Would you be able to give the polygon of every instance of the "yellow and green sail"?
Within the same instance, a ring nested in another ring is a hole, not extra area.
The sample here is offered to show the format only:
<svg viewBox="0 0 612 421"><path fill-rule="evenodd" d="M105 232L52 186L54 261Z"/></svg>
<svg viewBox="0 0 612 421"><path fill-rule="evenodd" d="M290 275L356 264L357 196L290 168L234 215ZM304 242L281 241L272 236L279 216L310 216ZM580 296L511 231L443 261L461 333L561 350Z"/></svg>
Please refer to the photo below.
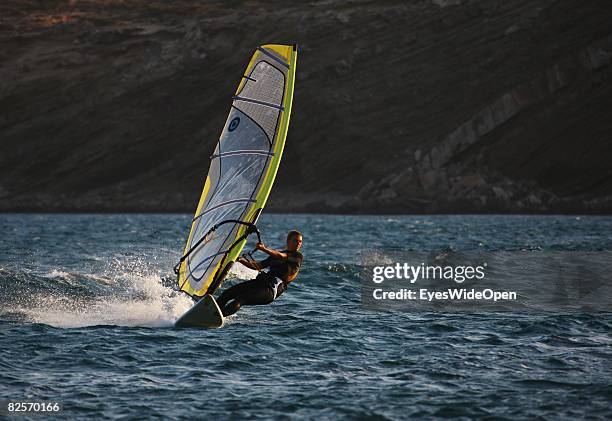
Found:
<svg viewBox="0 0 612 421"><path fill-rule="evenodd" d="M183 256L177 268L179 289L195 297L214 293L244 246L249 225L255 223L269 196L280 162L288 129L292 103L297 55L297 47L271 44L258 47L250 61L236 91L228 117L211 159L209 171L199 203L197 207Z"/></svg>

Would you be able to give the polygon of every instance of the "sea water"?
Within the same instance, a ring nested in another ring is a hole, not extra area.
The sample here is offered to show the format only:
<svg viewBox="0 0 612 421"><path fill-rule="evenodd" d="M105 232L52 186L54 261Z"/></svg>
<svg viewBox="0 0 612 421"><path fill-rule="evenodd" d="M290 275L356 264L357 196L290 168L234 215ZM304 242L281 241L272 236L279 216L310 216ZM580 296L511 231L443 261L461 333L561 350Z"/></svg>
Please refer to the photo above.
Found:
<svg viewBox="0 0 612 421"><path fill-rule="evenodd" d="M298 229L304 233L304 263L298 278L279 300L268 306L245 307L220 330L174 329L173 322L192 305L189 297L177 291L172 268L180 258L192 216L188 215L22 215L0 214L0 398L14 402L61 402L63 417L72 418L284 418L352 418L401 419L406 417L565 418L612 418L612 313L569 312L565 313L399 311L363 308L360 293L360 274L365 260L384 262L386 254L400 251L467 250L598 252L612 250L612 217L574 216L381 216L263 215L259 225L267 246L282 248L287 230ZM254 277L256 272L236 266L226 285Z"/></svg>

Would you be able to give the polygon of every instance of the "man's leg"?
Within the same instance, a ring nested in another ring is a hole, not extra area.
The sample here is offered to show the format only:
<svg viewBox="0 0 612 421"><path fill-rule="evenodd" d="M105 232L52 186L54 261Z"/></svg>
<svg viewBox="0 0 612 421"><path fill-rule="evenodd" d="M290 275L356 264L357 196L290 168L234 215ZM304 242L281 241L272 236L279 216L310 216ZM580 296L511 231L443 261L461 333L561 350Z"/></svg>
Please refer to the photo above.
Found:
<svg viewBox="0 0 612 421"><path fill-rule="evenodd" d="M255 279L240 283L229 288L222 293L217 301L218 304L224 316L232 315L237 312L240 308L242 300L251 295L250 292L257 288L259 282ZM246 297L244 298L241 300L241 297Z"/></svg>
<svg viewBox="0 0 612 421"><path fill-rule="evenodd" d="M255 280L242 283L235 286L239 288L232 287L221 295L219 302L224 316L228 316L234 314L240 309L242 305L261 305L268 304L274 300L274 291L263 282ZM223 301L220 300L223 296Z"/></svg>
<svg viewBox="0 0 612 421"><path fill-rule="evenodd" d="M255 280L248 280L233 286L224 291L217 300L217 302L220 308L223 308L229 301L233 300L249 288L249 287Z"/></svg>
<svg viewBox="0 0 612 421"><path fill-rule="evenodd" d="M222 313L224 317L226 317L234 314L240 309L241 305L239 299L235 299L228 304L222 308Z"/></svg>

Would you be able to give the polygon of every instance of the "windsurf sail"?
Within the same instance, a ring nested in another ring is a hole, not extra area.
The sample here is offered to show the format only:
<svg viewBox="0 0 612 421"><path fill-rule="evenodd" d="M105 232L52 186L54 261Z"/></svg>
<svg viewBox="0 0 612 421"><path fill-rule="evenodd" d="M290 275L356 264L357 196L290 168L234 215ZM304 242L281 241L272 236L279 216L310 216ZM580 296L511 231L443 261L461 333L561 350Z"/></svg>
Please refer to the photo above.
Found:
<svg viewBox="0 0 612 421"><path fill-rule="evenodd" d="M219 140L211 157L210 166L201 197L197 207L183 255L176 267L179 289L194 297L212 294L220 285L243 248L249 234L258 232L255 224L269 196L281 159L290 119L297 57L297 47L284 45L264 45L257 48L250 61L234 95L230 111Z"/></svg>

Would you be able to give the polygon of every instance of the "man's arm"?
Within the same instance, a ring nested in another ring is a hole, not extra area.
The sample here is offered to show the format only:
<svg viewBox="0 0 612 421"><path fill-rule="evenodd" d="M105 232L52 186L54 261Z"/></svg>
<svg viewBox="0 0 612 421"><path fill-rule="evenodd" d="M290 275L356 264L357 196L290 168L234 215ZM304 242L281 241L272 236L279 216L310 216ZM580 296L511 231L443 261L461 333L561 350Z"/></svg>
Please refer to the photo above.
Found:
<svg viewBox="0 0 612 421"><path fill-rule="evenodd" d="M242 264L248 268L255 270L260 270L266 267L263 263L264 262L260 262L249 260L243 257L239 257L236 261Z"/></svg>
<svg viewBox="0 0 612 421"><path fill-rule="evenodd" d="M257 249L262 251L266 253L273 258L281 260L287 260L289 256L285 253L281 252L277 250L267 248L263 243L257 243L256 246Z"/></svg>

